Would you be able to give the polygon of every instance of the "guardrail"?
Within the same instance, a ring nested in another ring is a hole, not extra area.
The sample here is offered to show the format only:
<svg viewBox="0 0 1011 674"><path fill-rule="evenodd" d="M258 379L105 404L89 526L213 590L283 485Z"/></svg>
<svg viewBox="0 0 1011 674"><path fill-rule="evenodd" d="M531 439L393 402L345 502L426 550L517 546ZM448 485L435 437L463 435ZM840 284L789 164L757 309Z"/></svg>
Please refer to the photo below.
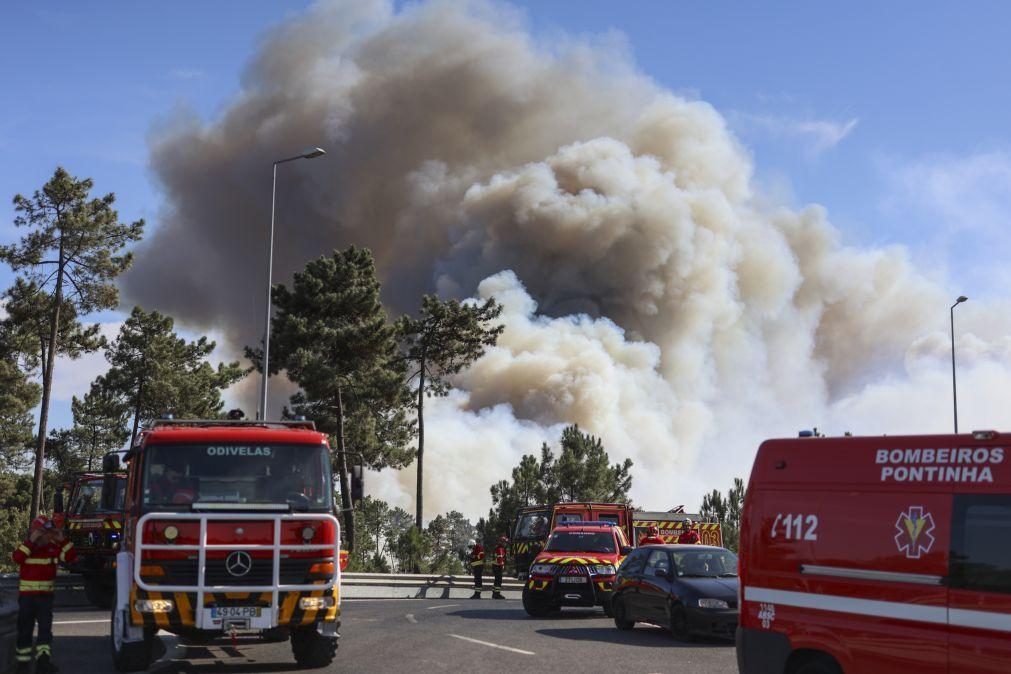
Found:
<svg viewBox="0 0 1011 674"><path fill-rule="evenodd" d="M422 574L343 573L341 577L341 596L347 598L464 598L472 593L473 581L471 576ZM73 574L58 574L55 580L57 605L77 605L79 595L81 604L88 603L83 598L83 577ZM17 574L3 574L0 578L0 593L16 595L18 583ZM522 582L510 578L504 580L502 587L504 596L518 599L523 587ZM484 596L490 596L493 582L490 574L484 574Z"/></svg>

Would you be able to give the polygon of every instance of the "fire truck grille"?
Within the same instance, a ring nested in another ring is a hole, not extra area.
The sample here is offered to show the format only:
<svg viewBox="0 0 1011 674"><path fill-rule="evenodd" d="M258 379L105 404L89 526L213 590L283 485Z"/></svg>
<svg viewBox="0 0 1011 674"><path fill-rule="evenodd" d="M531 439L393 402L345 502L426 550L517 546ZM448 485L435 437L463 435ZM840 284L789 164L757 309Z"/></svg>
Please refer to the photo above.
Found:
<svg viewBox="0 0 1011 674"><path fill-rule="evenodd" d="M273 585L273 572L271 559L253 558L250 570L242 576L235 576L228 572L224 560L207 560L205 585L218 586L266 586ZM198 564L196 559L184 560L158 560L157 565L162 567L164 576L142 576L145 582L160 585L196 585ZM309 582L309 573L312 565L323 561L333 561L331 557L325 558L280 559L280 584L303 584Z"/></svg>

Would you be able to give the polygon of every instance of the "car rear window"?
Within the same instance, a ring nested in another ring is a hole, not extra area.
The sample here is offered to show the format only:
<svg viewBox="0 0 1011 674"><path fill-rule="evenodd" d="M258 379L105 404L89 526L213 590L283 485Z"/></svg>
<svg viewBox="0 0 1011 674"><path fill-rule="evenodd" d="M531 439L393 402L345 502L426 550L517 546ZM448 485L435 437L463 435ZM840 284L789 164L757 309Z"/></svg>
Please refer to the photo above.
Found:
<svg viewBox="0 0 1011 674"><path fill-rule="evenodd" d="M609 532L575 531L556 531L551 536L545 548L546 551L568 551L610 553L616 552L613 533Z"/></svg>

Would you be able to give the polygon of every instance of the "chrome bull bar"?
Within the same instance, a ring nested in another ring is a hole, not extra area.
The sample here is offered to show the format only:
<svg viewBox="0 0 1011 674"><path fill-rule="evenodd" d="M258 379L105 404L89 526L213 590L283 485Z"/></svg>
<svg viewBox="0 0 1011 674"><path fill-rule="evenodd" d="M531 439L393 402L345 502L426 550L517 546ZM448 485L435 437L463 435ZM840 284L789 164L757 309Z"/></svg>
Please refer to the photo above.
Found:
<svg viewBox="0 0 1011 674"><path fill-rule="evenodd" d="M204 597L206 593L241 593L272 592L272 626L277 626L280 612L279 593L300 592L336 589L340 598L340 523L334 515L319 513L237 513L233 512L199 513L154 512L144 515L137 521L136 534L135 559L133 565L133 580L137 587L150 592L184 592L197 594L194 619L197 629L213 627L204 625ZM208 550L237 551L272 550L273 585L205 585ZM178 585L150 584L141 579L141 569L144 564L144 551L198 551L197 585ZM303 584L280 584L280 561L282 552L317 551L333 552L334 574L326 583ZM273 521L272 544L207 543L207 531L209 522ZM144 542L145 523L153 520L198 521L200 526L198 544L156 544ZM284 521L330 521L334 527L334 544L281 544L281 526Z"/></svg>

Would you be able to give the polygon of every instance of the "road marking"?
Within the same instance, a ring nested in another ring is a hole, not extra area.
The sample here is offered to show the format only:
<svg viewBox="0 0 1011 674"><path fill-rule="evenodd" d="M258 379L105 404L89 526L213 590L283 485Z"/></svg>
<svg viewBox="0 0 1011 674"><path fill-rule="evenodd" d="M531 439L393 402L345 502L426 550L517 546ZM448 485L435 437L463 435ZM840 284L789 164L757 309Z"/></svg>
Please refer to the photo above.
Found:
<svg viewBox="0 0 1011 674"><path fill-rule="evenodd" d="M427 607L427 610L432 610L446 608L459 606L459 604L451 604L447 605L442 605Z"/></svg>
<svg viewBox="0 0 1011 674"><path fill-rule="evenodd" d="M63 625L86 624L109 623L109 619L103 619L99 620L88 620L66 621L55 621L51 624L56 625Z"/></svg>
<svg viewBox="0 0 1011 674"><path fill-rule="evenodd" d="M448 636L462 640L490 647L526 655L535 655L534 652L524 650L501 645L468 637L455 634L448 634Z"/></svg>
<svg viewBox="0 0 1011 674"><path fill-rule="evenodd" d="M408 622L412 623L413 624L417 624L417 621L414 615L409 613L405 616Z"/></svg>

